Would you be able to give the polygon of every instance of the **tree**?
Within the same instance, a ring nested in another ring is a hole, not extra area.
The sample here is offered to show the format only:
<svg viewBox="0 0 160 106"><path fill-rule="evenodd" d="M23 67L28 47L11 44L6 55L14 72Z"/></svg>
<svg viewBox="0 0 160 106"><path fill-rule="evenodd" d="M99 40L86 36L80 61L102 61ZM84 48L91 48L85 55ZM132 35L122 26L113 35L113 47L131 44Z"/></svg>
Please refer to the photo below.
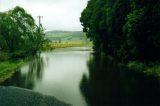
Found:
<svg viewBox="0 0 160 106"><path fill-rule="evenodd" d="M102 52L108 55L111 55L121 60L133 60L137 59L142 60L147 60L160 59L160 25L160 1L158 0L152 0L154 1L148 0L95 0L90 0L85 10L82 12L80 20L81 22L83 27L83 31L86 32L88 37L93 41L94 45L94 49L100 53Z"/></svg>
<svg viewBox="0 0 160 106"><path fill-rule="evenodd" d="M29 55L32 54L36 53L39 50L43 43L44 39L44 31L42 26L40 27L39 27L36 25L34 20L32 16L29 14L22 8L18 6L12 10L6 11L8 12L2 13L0 15L0 27L1 31L0 32L0 36L2 39L2 41L0 41L1 47L2 48L11 53L12 53L13 57L16 56L23 56L27 54Z"/></svg>
<svg viewBox="0 0 160 106"><path fill-rule="evenodd" d="M142 1L132 0L132 11L128 14L126 23L124 26L125 31L126 35L126 39L128 39L128 46L132 47L132 49L128 51L131 52L128 54L137 58L137 59L144 60L159 60L160 58L159 53L160 55L160 20L159 22L160 16L160 1L156 0L150 1L151 0Z"/></svg>

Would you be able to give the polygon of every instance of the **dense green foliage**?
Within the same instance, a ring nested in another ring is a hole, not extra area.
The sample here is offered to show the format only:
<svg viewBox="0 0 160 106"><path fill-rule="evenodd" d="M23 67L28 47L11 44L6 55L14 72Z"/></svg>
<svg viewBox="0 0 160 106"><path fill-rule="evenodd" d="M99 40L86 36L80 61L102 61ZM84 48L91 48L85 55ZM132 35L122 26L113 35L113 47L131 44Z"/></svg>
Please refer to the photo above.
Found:
<svg viewBox="0 0 160 106"><path fill-rule="evenodd" d="M39 50L42 45L44 41L44 35L42 26L38 27L35 23L35 22L31 15L26 12L23 8L17 6L13 9L6 12L4 12L0 13L0 54L2 51L8 53L12 58L15 57L23 57L27 55L31 55L34 54Z"/></svg>
<svg viewBox="0 0 160 106"><path fill-rule="evenodd" d="M84 32L86 32L88 37L94 42L94 49L99 52L103 52L107 54L111 55L122 60L155 60L159 60L160 58L160 20L159 22L160 16L160 1L158 0L90 0L86 8L82 13L80 20L84 28Z"/></svg>

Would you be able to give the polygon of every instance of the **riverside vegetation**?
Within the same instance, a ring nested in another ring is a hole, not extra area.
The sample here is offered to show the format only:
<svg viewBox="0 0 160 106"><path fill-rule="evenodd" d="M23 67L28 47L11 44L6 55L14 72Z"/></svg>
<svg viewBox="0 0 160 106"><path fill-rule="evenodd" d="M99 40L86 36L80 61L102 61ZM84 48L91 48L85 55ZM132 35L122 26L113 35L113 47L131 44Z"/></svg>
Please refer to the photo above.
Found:
<svg viewBox="0 0 160 106"><path fill-rule="evenodd" d="M87 33L87 35L93 42L95 51L98 53L102 54L109 55L127 64L127 67L134 70L138 70L149 73L157 73L154 75L159 75L160 77L160 62L159 64L160 56L160 20L159 22L160 16L160 1L158 0L89 0L87 6L82 13L81 16L80 20L83 26L83 31Z"/></svg>
<svg viewBox="0 0 160 106"><path fill-rule="evenodd" d="M88 46L92 46L92 42L87 38L85 33L81 31L61 31L53 30L55 31L50 31L46 32L46 37L45 35L46 39L48 39L50 41L49 46L50 49L59 48L74 47L79 47Z"/></svg>
<svg viewBox="0 0 160 106"><path fill-rule="evenodd" d="M18 6L13 9L5 12L0 12L0 81L2 81L10 77L15 71L18 67L25 63L23 59L27 57L33 56L37 54L37 52L41 50L43 46L46 41L44 37L44 30L42 26L43 25L37 26L35 23L35 21L31 15L27 13L24 9Z"/></svg>
<svg viewBox="0 0 160 106"><path fill-rule="evenodd" d="M125 63L127 67L133 70L143 71L143 72L160 76L160 62L159 64L160 56L160 20L160 1L158 0L122 0L89 0L87 6L82 13L80 20L83 26L83 30L93 43L94 49L98 54L102 54L109 55ZM43 25L37 26L32 16L26 12L23 8L18 6L13 9L5 12L0 12L0 73L0 77L4 79L8 78L11 74L9 76L6 74L7 70L13 70L17 67L23 63L21 58L24 58L36 55L38 51L49 49L74 46L82 46L87 45L92 46L91 41L86 44L83 42L73 42L65 43L61 42L57 43L46 43L46 38L43 36L45 35ZM1 77L5 75L6 77Z"/></svg>
<svg viewBox="0 0 160 106"><path fill-rule="evenodd" d="M35 21L32 16L25 11L22 7L17 6L13 9L5 12L1 12L0 15L0 82L2 82L12 76L15 72L21 65L25 64L27 60L31 57L36 55L38 53L45 50L51 50L56 48L75 47L88 46L92 46L92 42L88 41L85 35L82 31L51 31L44 33L44 29L42 25L38 26L36 25ZM57 42L53 42L53 40L55 41Z"/></svg>

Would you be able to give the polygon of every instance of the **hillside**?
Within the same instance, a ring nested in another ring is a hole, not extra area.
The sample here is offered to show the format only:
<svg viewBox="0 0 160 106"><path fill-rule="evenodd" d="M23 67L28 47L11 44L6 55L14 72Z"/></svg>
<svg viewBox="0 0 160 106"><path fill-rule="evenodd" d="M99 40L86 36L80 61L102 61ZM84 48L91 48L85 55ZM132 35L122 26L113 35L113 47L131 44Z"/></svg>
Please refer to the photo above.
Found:
<svg viewBox="0 0 160 106"><path fill-rule="evenodd" d="M49 31L47 32L46 33L46 38L53 42L61 42L76 41L86 41L87 39L87 38L84 32L80 31Z"/></svg>

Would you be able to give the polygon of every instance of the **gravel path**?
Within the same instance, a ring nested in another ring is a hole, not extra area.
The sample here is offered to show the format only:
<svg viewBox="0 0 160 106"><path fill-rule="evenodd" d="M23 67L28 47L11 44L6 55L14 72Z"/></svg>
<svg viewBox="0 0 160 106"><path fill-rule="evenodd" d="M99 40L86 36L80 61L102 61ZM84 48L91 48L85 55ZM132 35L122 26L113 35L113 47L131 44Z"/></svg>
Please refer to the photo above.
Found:
<svg viewBox="0 0 160 106"><path fill-rule="evenodd" d="M66 104L60 101L55 98L50 96L46 96L36 92L34 92L30 90L14 87L6 87L0 86L0 106L72 106L67 104Z"/></svg>

